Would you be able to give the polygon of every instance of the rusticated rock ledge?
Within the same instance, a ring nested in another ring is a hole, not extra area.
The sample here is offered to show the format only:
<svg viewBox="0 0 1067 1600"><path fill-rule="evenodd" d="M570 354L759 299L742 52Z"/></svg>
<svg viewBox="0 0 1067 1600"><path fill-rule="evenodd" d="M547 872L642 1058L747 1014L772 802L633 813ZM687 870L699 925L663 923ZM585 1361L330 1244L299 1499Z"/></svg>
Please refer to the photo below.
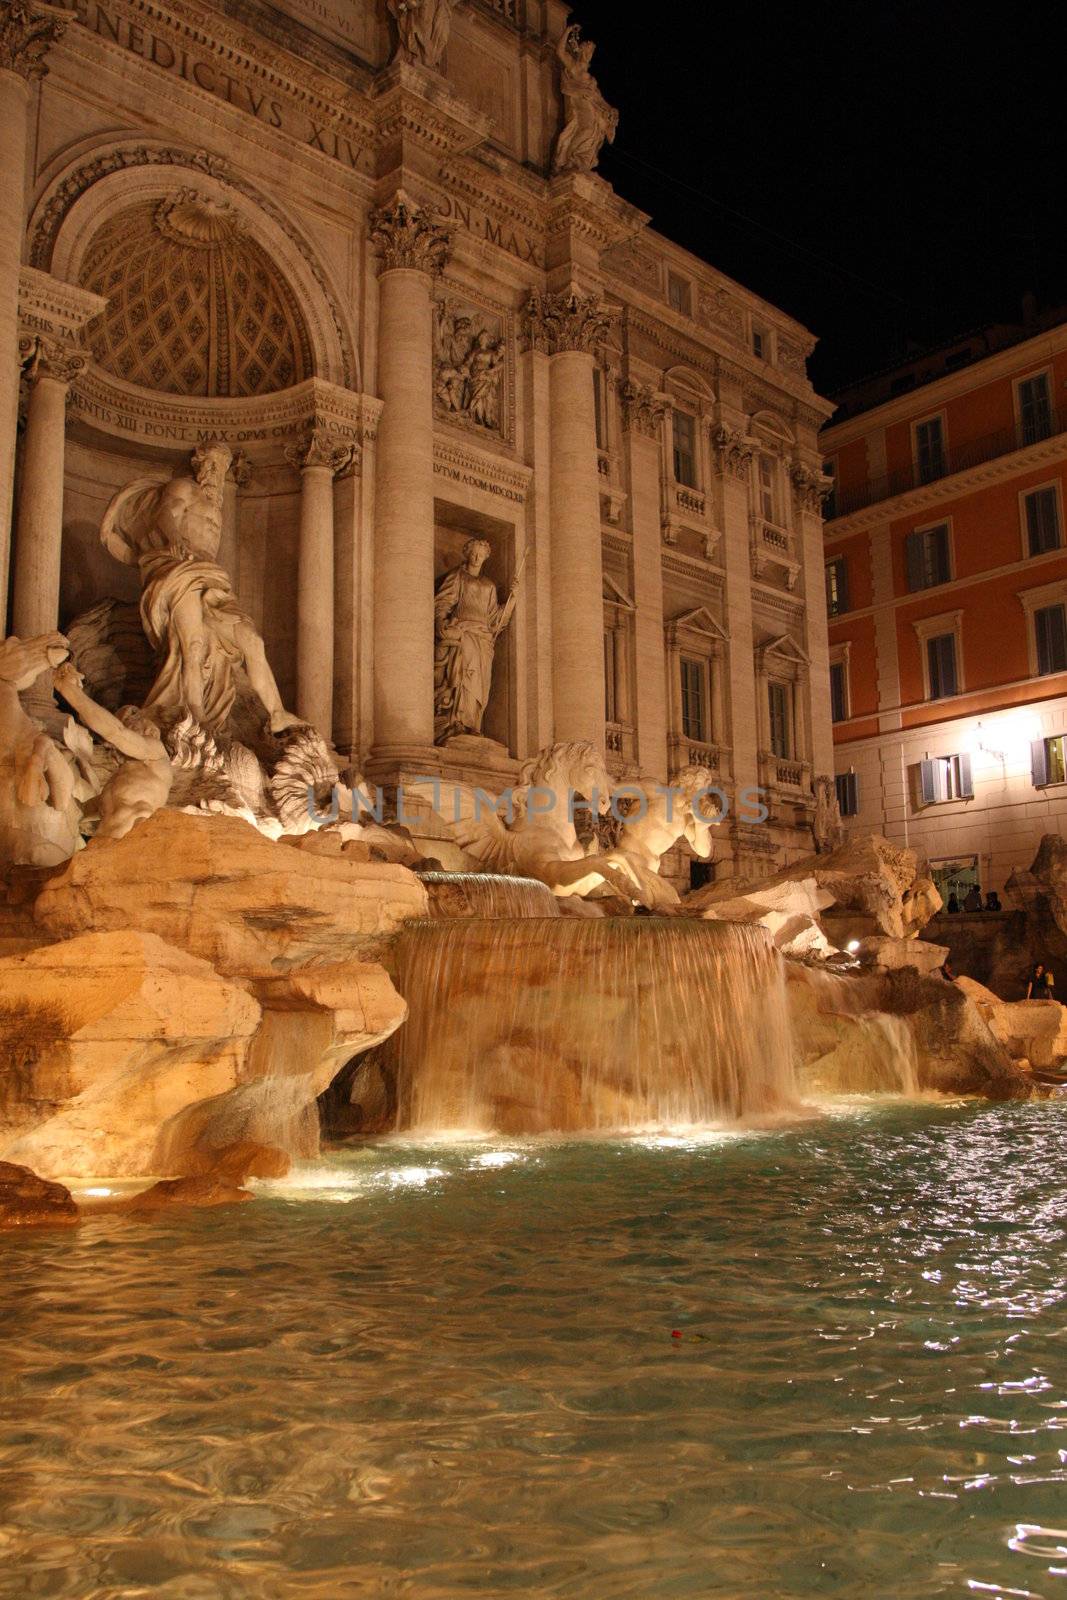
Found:
<svg viewBox="0 0 1067 1600"><path fill-rule="evenodd" d="M194 1178L215 1173L222 1153L237 1146L271 1147L285 1158L316 1153L319 1142L315 1101L345 1061L387 1038L406 1017L406 1005L376 958L408 918L426 914L426 892L411 871L313 836L298 848L268 840L240 819L162 810L118 841L93 841L45 885L34 906L35 925L51 942L0 961L0 1157L28 1164L45 1178L71 1176Z"/></svg>

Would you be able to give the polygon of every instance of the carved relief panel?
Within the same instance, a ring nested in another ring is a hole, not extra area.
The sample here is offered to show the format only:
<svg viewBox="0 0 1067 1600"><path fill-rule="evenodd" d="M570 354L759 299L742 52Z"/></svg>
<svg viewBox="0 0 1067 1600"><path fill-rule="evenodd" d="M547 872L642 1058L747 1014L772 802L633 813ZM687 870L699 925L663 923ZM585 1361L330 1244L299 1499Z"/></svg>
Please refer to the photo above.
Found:
<svg viewBox="0 0 1067 1600"><path fill-rule="evenodd" d="M512 341L508 315L488 304L446 292L435 306L434 337L434 396L436 416L488 438L496 437L510 444L514 436L514 386L512 376Z"/></svg>

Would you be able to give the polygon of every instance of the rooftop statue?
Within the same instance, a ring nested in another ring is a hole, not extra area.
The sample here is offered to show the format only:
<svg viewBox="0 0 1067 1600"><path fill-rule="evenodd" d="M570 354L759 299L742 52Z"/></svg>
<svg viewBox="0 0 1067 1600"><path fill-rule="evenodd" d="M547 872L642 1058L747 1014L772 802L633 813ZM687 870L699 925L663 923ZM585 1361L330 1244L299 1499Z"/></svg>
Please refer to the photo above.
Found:
<svg viewBox="0 0 1067 1600"><path fill-rule="evenodd" d="M591 41L582 41L579 26L574 23L564 30L556 48L562 68L561 88L566 120L557 140L552 173L589 172L596 168L603 142L613 142L618 122L618 112L605 101L589 68L596 47Z"/></svg>
<svg viewBox="0 0 1067 1600"><path fill-rule="evenodd" d="M216 561L222 530L223 484L232 454L226 446L211 446L195 453L193 473L164 482L140 479L126 486L111 501L101 526L101 540L117 561L138 566L142 588L140 613L145 635L163 660L143 709L161 727L187 715L212 732L225 724L235 698L234 669L241 665L268 715L271 731L278 734L301 720L285 710L260 637L235 598L230 577Z"/></svg>
<svg viewBox="0 0 1067 1600"><path fill-rule="evenodd" d="M459 0L388 0L388 9L396 24L398 39L396 58L431 69L436 69L439 65L448 42L453 12Z"/></svg>
<svg viewBox="0 0 1067 1600"><path fill-rule="evenodd" d="M472 538L464 546L462 563L447 572L439 582L435 598L435 739L439 743L458 733L480 734L490 692L495 644L508 625L513 614L521 569L504 603L500 604L496 585L480 572L492 550L484 539Z"/></svg>
<svg viewBox="0 0 1067 1600"><path fill-rule="evenodd" d="M0 642L0 864L51 866L65 861L79 845L79 808L76 802L76 772L73 763L39 723L24 711L18 694L31 688L40 676L60 665L69 655L68 640L57 632L22 640L12 636Z"/></svg>

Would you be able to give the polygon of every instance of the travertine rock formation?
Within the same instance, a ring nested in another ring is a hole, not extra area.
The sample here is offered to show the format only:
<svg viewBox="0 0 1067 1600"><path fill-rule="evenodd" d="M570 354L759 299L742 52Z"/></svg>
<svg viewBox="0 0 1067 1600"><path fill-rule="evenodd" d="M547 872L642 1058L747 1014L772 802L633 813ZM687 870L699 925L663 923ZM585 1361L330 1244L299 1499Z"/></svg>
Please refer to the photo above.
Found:
<svg viewBox="0 0 1067 1600"><path fill-rule="evenodd" d="M39 923L55 937L138 927L212 964L222 975L249 981L275 977L302 966L372 951L410 917L426 914L426 892L405 867L289 848L265 838L241 819L162 810L121 840L96 842L73 858L42 892L34 911Z"/></svg>
<svg viewBox="0 0 1067 1600"><path fill-rule="evenodd" d="M71 1226L80 1220L77 1208L68 1190L59 1184L42 1179L28 1168L0 1160L0 1230L37 1226Z"/></svg>
<svg viewBox="0 0 1067 1600"><path fill-rule="evenodd" d="M1034 1067L1041 1069L1054 1067L1067 1060L1067 1006L1055 1001L1004 1001L975 980L961 975L957 985L973 1002L994 1036L1015 1060L1026 1060Z"/></svg>

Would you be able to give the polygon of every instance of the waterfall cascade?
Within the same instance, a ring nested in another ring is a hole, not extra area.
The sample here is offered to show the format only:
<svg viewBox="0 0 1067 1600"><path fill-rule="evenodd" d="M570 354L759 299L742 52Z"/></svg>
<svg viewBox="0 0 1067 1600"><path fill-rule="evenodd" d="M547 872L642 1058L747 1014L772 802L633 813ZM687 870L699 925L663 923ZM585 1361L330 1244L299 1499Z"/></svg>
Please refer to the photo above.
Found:
<svg viewBox="0 0 1067 1600"><path fill-rule="evenodd" d="M479 1130L519 1133L673 1126L737 1120L788 1109L797 1102L781 959L762 930L681 918L599 919L524 917L496 920L468 916L407 925L394 952L394 978L410 1009L408 1022L385 1047L396 1074L397 1127L422 1131Z"/></svg>
<svg viewBox="0 0 1067 1600"><path fill-rule="evenodd" d="M417 874L428 892L431 919L480 917L499 918L558 918L562 915L557 898L546 885L535 879L485 873L431 872Z"/></svg>

